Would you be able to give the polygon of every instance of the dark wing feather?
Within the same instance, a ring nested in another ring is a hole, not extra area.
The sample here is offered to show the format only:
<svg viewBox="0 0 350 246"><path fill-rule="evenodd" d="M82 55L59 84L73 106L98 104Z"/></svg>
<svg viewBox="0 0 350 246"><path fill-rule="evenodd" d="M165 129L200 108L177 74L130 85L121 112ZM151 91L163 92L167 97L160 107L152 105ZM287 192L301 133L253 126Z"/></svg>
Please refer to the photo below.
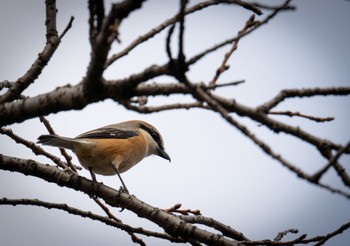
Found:
<svg viewBox="0 0 350 246"><path fill-rule="evenodd" d="M124 130L113 128L108 127L105 127L101 128L84 133L76 137L77 139L86 138L98 139L107 138L125 139L130 138L136 136L138 136L138 132L137 131L129 130Z"/></svg>

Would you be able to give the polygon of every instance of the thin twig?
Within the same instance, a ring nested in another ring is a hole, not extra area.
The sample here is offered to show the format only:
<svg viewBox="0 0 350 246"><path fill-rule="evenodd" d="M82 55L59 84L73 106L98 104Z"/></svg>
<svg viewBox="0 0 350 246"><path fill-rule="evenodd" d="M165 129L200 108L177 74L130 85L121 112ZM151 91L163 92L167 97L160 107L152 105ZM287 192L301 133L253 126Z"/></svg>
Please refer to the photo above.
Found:
<svg viewBox="0 0 350 246"><path fill-rule="evenodd" d="M59 148L61 154L66 160L67 164L72 171L76 173L77 173L77 170L73 163L71 162L72 158L67 152L64 148ZM50 123L44 116L40 116L39 118L40 120L44 125L50 134L54 135L56 134Z"/></svg>
<svg viewBox="0 0 350 246"><path fill-rule="evenodd" d="M181 2L180 10L178 16L179 14L179 21L180 23L179 28L180 28L179 32L179 36L178 40L179 40L178 59L179 64L185 64L185 60L184 43L185 25L185 9L188 2L188 0L183 0L179 1Z"/></svg>
<svg viewBox="0 0 350 246"><path fill-rule="evenodd" d="M57 157L47 152L43 149L34 143L23 138L22 138L14 133L12 130L7 128L1 127L0 129L0 133L6 135L15 141L16 143L21 144L25 146L31 150L35 155L41 155L45 156L50 159L60 167L64 169L68 169L68 168L67 164L63 162Z"/></svg>
<svg viewBox="0 0 350 246"><path fill-rule="evenodd" d="M274 242L280 242L283 238L285 236L289 233L297 234L299 231L296 229L289 229L278 233L274 240Z"/></svg>
<svg viewBox="0 0 350 246"><path fill-rule="evenodd" d="M186 109L186 110L194 108L200 108L207 109L210 107L203 105L203 103L202 102L184 103L178 103L166 105L158 106L138 106L131 104L128 102L121 102L125 108L141 113L146 114L164 111L170 110L181 109Z"/></svg>
<svg viewBox="0 0 350 246"><path fill-rule="evenodd" d="M89 211L84 211L67 205L62 203L52 203L43 201L36 199L16 199L0 198L0 205L14 205L12 206L21 205L29 205L42 207L50 209L56 209L64 211L70 214L76 215L93 220L99 221L108 225L118 228L127 232L131 232L153 237L164 239L172 242L183 243L184 241L179 238L175 238L165 233L154 232L152 231L146 230L140 227L135 228L117 221L108 217L103 216L95 214Z"/></svg>
<svg viewBox="0 0 350 246"><path fill-rule="evenodd" d="M172 25L169 29L166 40L166 51L169 61L169 63L172 63L173 61L172 53L171 48L171 38L175 29L175 25L176 24Z"/></svg>
<svg viewBox="0 0 350 246"><path fill-rule="evenodd" d="M195 97L199 98L203 101L207 102L210 107L211 107L213 111L218 113L226 120L232 125L236 127L240 131L250 139L258 146L267 154L297 175L297 176L310 182L320 187L328 190L335 193L340 194L350 199L350 195L338 189L333 188L327 185L318 183L313 180L313 177L307 174L285 159L280 155L276 153L263 141L250 132L247 127L241 124L230 116L228 111L221 105L219 101L218 101L202 88L202 86L194 85L188 82L188 86L190 86Z"/></svg>
<svg viewBox="0 0 350 246"><path fill-rule="evenodd" d="M118 53L113 55L106 61L105 68L106 68L116 61L125 56L131 51L139 45L143 43L156 35L160 33L166 28L176 23L179 18L178 14L166 20L156 27L153 28L148 32L140 36L129 44L126 48ZM262 14L261 10L254 5L249 3L237 0L211 0L202 2L190 7L185 10L185 16L211 6L220 4L224 3L229 4L236 4L241 6L252 11L257 14Z"/></svg>
<svg viewBox="0 0 350 246"><path fill-rule="evenodd" d="M73 20L72 17L66 28L59 38L57 36L56 23L56 5L54 0L49 0L51 1L46 1L47 17L46 21L47 27L47 41L45 47L31 66L29 70L12 85L6 93L0 96L0 104L6 102L12 101L21 97L21 93L31 84L37 79L47 65L50 60L53 56L59 45L61 40L66 32L68 31L72 23Z"/></svg>
<svg viewBox="0 0 350 246"><path fill-rule="evenodd" d="M258 22L251 28L245 32L243 33L238 33L238 35L232 38L225 40L218 44L217 44L210 48L194 56L187 61L188 65L191 65L195 63L199 60L203 58L207 55L225 46L233 43L245 36L246 36L257 29L258 28L266 24L277 15L280 11L289 10L288 8L289 4L290 1L286 1L281 5L275 8L274 11L263 19Z"/></svg>
<svg viewBox="0 0 350 246"><path fill-rule="evenodd" d="M182 205L183 204L178 203L173 206L169 208L162 210L168 213L178 213L182 215L189 215L191 214L197 216L201 215L201 214L200 210L196 209L197 210L185 209L180 209Z"/></svg>
<svg viewBox="0 0 350 246"><path fill-rule="evenodd" d="M256 2L252 2L252 4L259 8L264 9L271 10L275 10L279 8L279 6L275 6L267 5L262 3ZM296 8L297 7L293 6L288 5L287 7L286 5L284 9L287 10L296 10Z"/></svg>
<svg viewBox="0 0 350 246"><path fill-rule="evenodd" d="M304 234L295 239L290 241L278 242L273 241L269 240L253 241L242 241L241 243L244 245L257 245L278 246L290 246L298 244L305 244L316 243L313 245L318 246L320 246L330 239L342 233L350 228L350 222L347 222L336 229L332 232L327 234L324 236L318 236L311 238L306 238L307 236L308 235Z"/></svg>
<svg viewBox="0 0 350 246"><path fill-rule="evenodd" d="M324 96L328 96L333 95L337 96L344 95L349 95L350 93L350 87L326 87L324 88L316 88L294 89L286 89L281 91L273 98L267 102L257 107L257 110L267 113L273 108L277 106L279 104L286 99L299 97L299 98L303 97Z"/></svg>
<svg viewBox="0 0 350 246"><path fill-rule="evenodd" d="M112 188L99 183L94 183L92 181L80 176L67 173L52 166L42 164L33 160L29 160L3 155L0 154L0 169L22 173L40 178L44 180L58 184L63 187L66 187L77 191L81 191L90 196L97 196L102 199L108 204L114 207L121 207L129 210L138 216L153 222L161 227L170 235L176 238L180 237L185 241L192 240L210 245L218 244L221 245L237 245L234 240L226 238L219 234L204 230L188 223L184 223L181 219L176 216L167 213L142 201L135 196L124 192L120 192ZM189 231L191 236L189 239Z"/></svg>
<svg viewBox="0 0 350 246"><path fill-rule="evenodd" d="M244 234L234 229L229 226L222 223L212 218L210 218L200 215L190 216L192 215L179 215L178 217L187 222L187 223L204 225L214 229L220 232L225 236L239 241L245 240L249 240Z"/></svg>
<svg viewBox="0 0 350 246"><path fill-rule="evenodd" d="M98 198L94 197L92 199L94 200L97 205L99 205L109 218L112 219L117 222L122 223L122 221L115 216L115 215L111 213L107 206L101 202Z"/></svg>
<svg viewBox="0 0 350 246"><path fill-rule="evenodd" d="M220 66L217 70L213 79L209 82L209 86L214 86L222 73L229 69L229 66L226 64L233 53L237 48L238 47L238 43L241 37L250 29L257 25L260 22L256 22L254 18L256 16L252 15L247 21L244 26L243 29L238 32L238 38L234 41L230 50L226 53L222 62Z"/></svg>
<svg viewBox="0 0 350 246"><path fill-rule="evenodd" d="M319 241L319 242L314 245L316 246L320 246L322 245L327 241L335 236L340 234L349 229L350 227L350 222L348 222L342 225L338 228L332 232L327 234L328 235L326 235L320 240Z"/></svg>
<svg viewBox="0 0 350 246"><path fill-rule="evenodd" d="M210 85L204 88L206 89L213 90L217 88L219 88L231 86L236 86L240 84L245 83L245 80L241 80L232 82L217 84L215 83L214 85Z"/></svg>
<svg viewBox="0 0 350 246"><path fill-rule="evenodd" d="M267 114L280 115L285 115L291 117L296 116L308 119L313 121L320 122L327 122L332 121L336 118L332 117L324 117L326 118L316 117L312 116L300 113L301 112L284 111L271 111Z"/></svg>
<svg viewBox="0 0 350 246"><path fill-rule="evenodd" d="M61 40L72 26L74 20L74 16L71 16L69 21L66 27L60 35L59 38L59 40Z"/></svg>
<svg viewBox="0 0 350 246"><path fill-rule="evenodd" d="M328 170L331 166L335 166L335 165L340 157L349 150L350 146L350 140L343 148L339 149L335 155L331 157L327 165L323 166L325 167L323 168L312 176L312 178L316 181L314 182L318 182L321 178ZM343 180L343 182L347 182L348 178L344 177ZM339 169L339 167L335 167L335 169ZM337 173L341 175L341 172L339 172ZM344 170L343 168L342 170Z"/></svg>
<svg viewBox="0 0 350 246"><path fill-rule="evenodd" d="M109 218L114 220L115 221L119 223L122 223L122 221L115 216L115 215L111 213L107 206L96 197L92 197L92 198L95 202L95 203L99 205ZM143 240L136 236L135 233L131 232L128 232L128 233L131 237L132 241L141 245L144 246L146 245Z"/></svg>

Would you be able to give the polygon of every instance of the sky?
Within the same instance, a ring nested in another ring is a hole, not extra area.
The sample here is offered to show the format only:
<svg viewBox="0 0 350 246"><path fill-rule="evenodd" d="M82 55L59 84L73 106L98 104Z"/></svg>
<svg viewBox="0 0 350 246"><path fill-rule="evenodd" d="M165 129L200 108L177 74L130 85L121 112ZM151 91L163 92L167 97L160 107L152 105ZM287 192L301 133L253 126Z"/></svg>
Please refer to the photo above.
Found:
<svg viewBox="0 0 350 246"><path fill-rule="evenodd" d="M310 237L327 234L350 220L349 200L321 189L300 179L266 155L248 139L222 119L219 115L199 109L171 111L148 115L143 115L128 111L110 99L87 106L81 111L71 111L52 114L47 117L58 134L66 136L76 136L83 132L106 125L132 119L140 119L151 123L161 132L165 142L165 147L172 160L171 164L158 157L148 157L122 176L130 191L142 200L156 207L167 208L179 202L185 208L200 209L203 215L214 218L229 225L254 240L272 239L281 231L292 228L298 229L299 233L295 237L305 233ZM229 60L230 69L221 76L218 84L245 79L245 84L219 90L215 92L249 106L258 106L274 97L281 89L340 86L349 86L350 42L350 2L343 0L297 0L291 2L297 7L296 11L281 13L266 25L240 41L238 49ZM69 215L64 212L29 206L0 206L0 245L7 245L54 245L128 245L132 244L129 236L122 231L91 220ZM45 1L31 1L7 0L0 3L0 68L0 81L14 81L27 71L45 44ZM75 17L73 26L65 36L55 54L37 81L24 92L28 96L41 94L67 84L77 84L85 75L90 57L90 48L88 38L88 11L86 1L63 1L57 1L58 15L58 30L62 33L71 15ZM317 123L307 120L278 116L274 118L340 144L346 144L350 138L348 129L350 97L314 97L306 99L289 99L278 106L276 110L290 110L321 117L335 117L334 121L327 123ZM252 13L240 7L221 5L199 12L186 18L185 53L190 57L215 44L236 34ZM104 213L85 195L32 177L0 170L0 197L15 198L36 198L51 202L64 203L101 214ZM327 163L313 147L285 134L275 134L248 119L232 115L288 160L311 173ZM178 9L178 1L150 0L123 22L120 31L121 44L113 44L111 54L118 52L139 36L175 14ZM164 64L167 60L165 49L165 31L111 66L103 75L108 79L119 79L141 71L153 64ZM209 83L228 49L228 46L198 63L188 74L191 81ZM1 153L22 158L31 158L44 163L51 163L48 159L35 156L23 146L19 146L6 136L0 135ZM10 126L15 133L32 141L47 131L37 118ZM112 210L123 221L136 227L143 226L147 229L157 229L157 226L144 221L127 211ZM181 96L148 99L151 105L190 100ZM350 230L328 241L327 245L343 245L350 240ZM334 172L330 172L322 181L340 188L344 188ZM112 187L119 187L117 177L97 176L98 180ZM164 245L164 241L139 236L151 245ZM165 76L150 82L168 83L175 81ZM350 161L349 157L341 157L345 167ZM46 147L48 151L58 154L57 149ZM82 170L80 174L89 178L88 171ZM172 47L176 53L176 38ZM111 3L106 1L106 9Z"/></svg>

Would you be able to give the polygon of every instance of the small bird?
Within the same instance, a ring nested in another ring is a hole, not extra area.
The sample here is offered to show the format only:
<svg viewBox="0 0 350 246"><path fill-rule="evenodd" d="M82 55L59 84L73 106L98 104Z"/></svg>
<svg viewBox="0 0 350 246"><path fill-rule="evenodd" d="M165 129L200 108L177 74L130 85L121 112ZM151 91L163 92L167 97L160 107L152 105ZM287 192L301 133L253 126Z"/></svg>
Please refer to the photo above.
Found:
<svg viewBox="0 0 350 246"><path fill-rule="evenodd" d="M74 138L64 137L56 135L41 135L38 139L38 143L72 150L76 154L79 161L83 167L89 170L93 179L96 180L94 174L107 175L113 175L117 174L122 184L124 191L129 192L120 175L122 173L128 170L138 163L144 158L152 154L157 155L171 162L170 156L165 151L162 137L155 127L143 121L137 120L132 120L115 124L109 125L83 133Z"/></svg>

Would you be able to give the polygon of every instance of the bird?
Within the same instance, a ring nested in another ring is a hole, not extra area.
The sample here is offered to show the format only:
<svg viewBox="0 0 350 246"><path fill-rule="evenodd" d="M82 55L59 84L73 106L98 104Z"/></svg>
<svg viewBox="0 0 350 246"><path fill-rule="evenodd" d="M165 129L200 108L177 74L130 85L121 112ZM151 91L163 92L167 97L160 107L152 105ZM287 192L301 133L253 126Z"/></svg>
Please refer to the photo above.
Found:
<svg viewBox="0 0 350 246"><path fill-rule="evenodd" d="M127 171L146 157L152 155L157 155L171 162L171 159L165 150L162 136L156 128L147 122L140 120L131 120L98 128L81 134L74 138L60 136L52 134L50 135L42 135L38 137L38 143L51 146L68 149L72 150L76 155L80 163L84 168L89 170L93 180L96 181L95 174L104 175L113 175L117 174L122 184L122 191L129 192L120 174Z"/></svg>

